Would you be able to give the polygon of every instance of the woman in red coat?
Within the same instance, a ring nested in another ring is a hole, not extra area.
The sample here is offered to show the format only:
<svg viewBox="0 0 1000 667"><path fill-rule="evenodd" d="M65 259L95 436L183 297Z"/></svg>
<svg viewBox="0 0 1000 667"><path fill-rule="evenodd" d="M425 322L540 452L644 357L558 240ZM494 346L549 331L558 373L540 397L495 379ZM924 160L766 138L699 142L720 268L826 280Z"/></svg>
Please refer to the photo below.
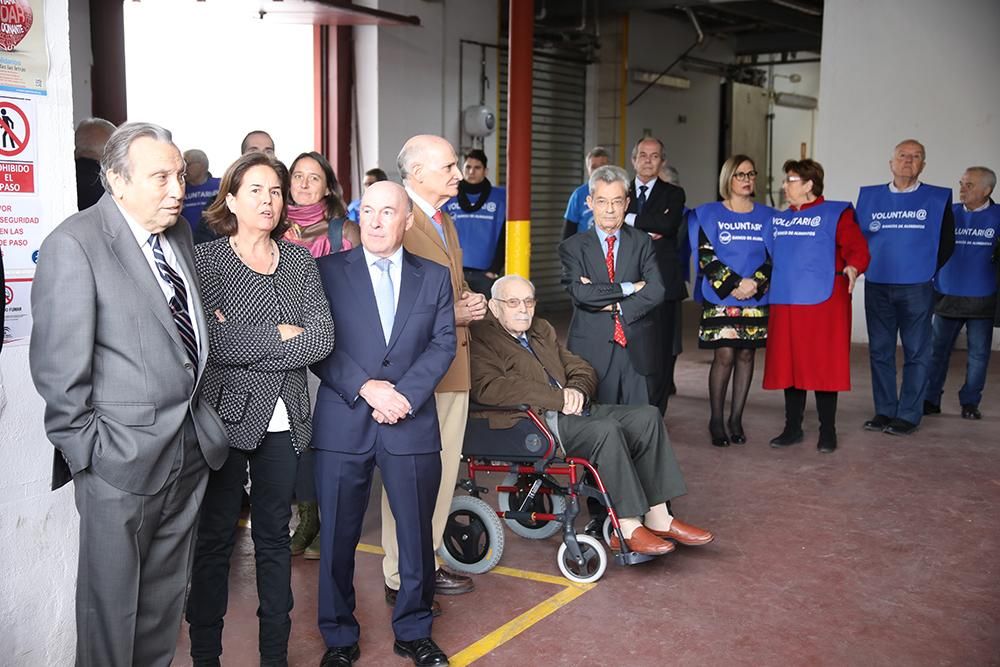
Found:
<svg viewBox="0 0 1000 667"><path fill-rule="evenodd" d="M826 201L822 196L824 171L820 163L806 159L785 162L783 189L790 208L774 217L767 240L772 257L771 305L763 387L767 389L783 389L785 396L785 427L781 434L771 440L772 447L788 447L804 440L802 425L807 390L815 391L820 430L817 448L822 453L834 452L837 445L835 423L837 392L850 390L851 295L858 275L867 269L870 256L850 203Z"/></svg>

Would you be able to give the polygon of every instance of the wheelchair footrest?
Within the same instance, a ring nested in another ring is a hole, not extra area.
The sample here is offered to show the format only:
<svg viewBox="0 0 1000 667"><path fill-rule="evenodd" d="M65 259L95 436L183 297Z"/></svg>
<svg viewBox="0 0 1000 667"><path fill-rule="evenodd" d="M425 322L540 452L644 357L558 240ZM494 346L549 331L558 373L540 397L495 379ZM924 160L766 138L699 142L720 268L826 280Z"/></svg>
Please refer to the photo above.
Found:
<svg viewBox="0 0 1000 667"><path fill-rule="evenodd" d="M657 557L631 551L624 553L615 553L614 556L616 562L620 565L633 565L649 561Z"/></svg>

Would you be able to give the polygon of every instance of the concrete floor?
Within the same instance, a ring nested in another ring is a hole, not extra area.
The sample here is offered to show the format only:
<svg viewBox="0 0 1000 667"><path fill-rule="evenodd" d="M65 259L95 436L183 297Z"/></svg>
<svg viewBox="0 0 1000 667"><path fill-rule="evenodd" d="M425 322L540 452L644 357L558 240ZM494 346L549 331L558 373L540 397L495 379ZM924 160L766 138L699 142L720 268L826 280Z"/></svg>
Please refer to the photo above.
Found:
<svg viewBox="0 0 1000 667"><path fill-rule="evenodd" d="M551 580L537 581L495 571L476 577L477 590L469 595L439 598L445 613L435 622L434 638L461 665L483 652L476 666L621 664L634 665L857 665L861 666L1000 665L1000 434L1000 362L990 369L980 422L961 420L956 393L964 374L965 352L954 353L941 415L926 418L916 435L903 439L862 431L861 424L872 415L867 347L857 345L852 353L853 392L841 394L838 414L840 447L833 455L819 455L815 448L817 425L812 396L807 407L805 443L783 451L766 446L783 424L782 395L759 389L764 357L761 352L744 422L750 443L725 449L711 447L708 437L707 375L712 353L697 349L691 326L675 373L679 394L671 399L666 422L691 492L673 503L675 515L716 533L715 543L701 548L681 548L659 560L628 568L610 563L604 578L587 591L568 588L555 563L559 538L531 542L507 532L502 567L541 574ZM233 566L223 665L256 665L256 596L250 532L242 531ZM361 665L410 665L391 653L390 610L383 601L380 556L363 550L357 556L358 617L363 627ZM316 626L318 562L293 559L295 602L289 664L317 666L325 648ZM373 496L361 543L378 545L378 497ZM189 665L186 625L180 634L175 665ZM462 654L467 648L523 613L526 618ZM687 311L686 323L697 322L696 314Z"/></svg>

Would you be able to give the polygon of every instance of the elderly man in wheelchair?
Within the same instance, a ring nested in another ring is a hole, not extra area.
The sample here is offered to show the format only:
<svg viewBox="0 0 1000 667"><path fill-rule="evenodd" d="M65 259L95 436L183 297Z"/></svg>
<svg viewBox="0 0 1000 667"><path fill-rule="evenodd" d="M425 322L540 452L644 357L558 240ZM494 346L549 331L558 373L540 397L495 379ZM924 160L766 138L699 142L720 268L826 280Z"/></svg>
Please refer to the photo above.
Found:
<svg viewBox="0 0 1000 667"><path fill-rule="evenodd" d="M687 491L659 411L651 406L602 405L590 401L598 385L595 371L586 361L570 352L558 341L553 327L546 320L534 318L535 296L533 284L518 276L508 275L495 282L486 318L472 325L472 401L487 406L526 405L553 433L568 456L588 460L597 470L614 505L620 529L610 532L611 550L621 550L619 534L630 551L652 557L674 551L674 542L690 546L704 545L713 540L712 533L683 522L672 516L667 502ZM531 415L512 411L488 413L490 428L506 428Z"/></svg>

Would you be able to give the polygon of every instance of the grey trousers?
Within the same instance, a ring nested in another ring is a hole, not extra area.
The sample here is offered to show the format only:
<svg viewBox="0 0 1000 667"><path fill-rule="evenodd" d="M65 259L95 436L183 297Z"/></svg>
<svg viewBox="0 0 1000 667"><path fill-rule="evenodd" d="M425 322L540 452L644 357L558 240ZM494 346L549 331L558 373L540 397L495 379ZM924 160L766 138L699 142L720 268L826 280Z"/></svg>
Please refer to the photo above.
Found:
<svg viewBox="0 0 1000 667"><path fill-rule="evenodd" d="M627 350L617 345L612 345L612 353L610 365L605 374L600 376L597 394L597 399L600 403L608 405L618 404L639 405L645 405L649 403L649 395L647 385L647 378L636 371L630 358Z"/></svg>
<svg viewBox="0 0 1000 667"><path fill-rule="evenodd" d="M686 493L686 487L661 416L657 408L650 406L611 405L593 404L590 408L590 416L561 415L558 419L559 436L568 455L586 458L595 465L611 497L619 518L642 517L649 508Z"/></svg>
<svg viewBox="0 0 1000 667"><path fill-rule="evenodd" d="M80 547L76 597L77 667L168 667L173 659L193 556L195 525L208 478L208 468L191 427L187 422L170 475L162 489L151 496L136 495L116 488L88 469L74 476L75 499L80 518Z"/></svg>

